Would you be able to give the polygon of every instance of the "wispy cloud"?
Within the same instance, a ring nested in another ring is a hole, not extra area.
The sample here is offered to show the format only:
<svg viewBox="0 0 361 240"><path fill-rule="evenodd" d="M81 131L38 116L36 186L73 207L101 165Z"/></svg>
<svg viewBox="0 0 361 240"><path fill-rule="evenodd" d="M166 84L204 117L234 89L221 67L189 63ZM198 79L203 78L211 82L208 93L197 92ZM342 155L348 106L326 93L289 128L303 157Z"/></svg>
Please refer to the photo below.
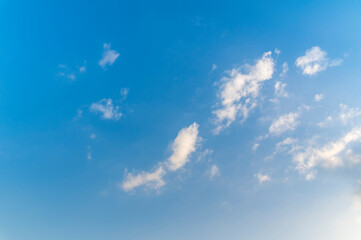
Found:
<svg viewBox="0 0 361 240"><path fill-rule="evenodd" d="M282 65L282 71L280 75L282 77L286 76L286 72L287 73L289 69L287 61L286 63L285 61Z"/></svg>
<svg viewBox="0 0 361 240"><path fill-rule="evenodd" d="M352 149L349 148L352 143L361 141L361 128L354 128L346 134L337 140L328 143L322 146L303 146L301 151L295 152L293 155L293 159L297 166L296 167L301 173L306 175L306 179L310 179L314 178L316 172L315 169L318 165L324 168L332 168L342 166L347 159L352 163L354 163L356 159L353 159Z"/></svg>
<svg viewBox="0 0 361 240"><path fill-rule="evenodd" d="M210 179L213 179L220 174L220 173L219 169L217 165L212 165L209 171L209 175Z"/></svg>
<svg viewBox="0 0 361 240"><path fill-rule="evenodd" d="M222 78L218 97L220 98L222 107L219 109L212 112L216 117L215 121L216 125L215 133L218 133L222 130L230 125L236 118L241 117L243 121L247 119L250 110L257 106L257 100L263 81L271 79L274 71L274 66L275 64L270 52L266 52L257 62L254 66L246 66L247 73L242 73L240 68L235 68L226 72L227 76Z"/></svg>
<svg viewBox="0 0 361 240"><path fill-rule="evenodd" d="M343 125L347 125L352 124L355 119L357 119L357 117L361 116L361 111L359 108L355 107L351 107L345 104L341 103L339 106L339 111L336 113L330 115L323 121L318 123L319 128L320 127L328 127L333 124L337 124L342 123Z"/></svg>
<svg viewBox="0 0 361 240"><path fill-rule="evenodd" d="M287 114L282 115L277 119L273 121L269 128L269 132L270 134L279 135L287 131L295 130L299 123L297 120L299 116L299 113L297 112L292 112Z"/></svg>
<svg viewBox="0 0 361 240"><path fill-rule="evenodd" d="M102 57L99 61L99 65L103 68L106 68L107 66L111 66L116 60L119 56L119 54L116 50L112 50L111 47L110 43L104 43L103 48L104 46L104 51Z"/></svg>
<svg viewBox="0 0 361 240"><path fill-rule="evenodd" d="M175 171L184 166L189 160L189 155L195 151L196 149L196 145L198 138L198 129L199 125L197 123L193 123L192 125L187 128L182 129L178 134L176 138L173 142L171 146L172 154L168 159L167 164L169 170L174 171Z"/></svg>
<svg viewBox="0 0 361 240"><path fill-rule="evenodd" d="M120 90L120 94L123 98L123 100L127 98L129 92L129 88L121 88Z"/></svg>
<svg viewBox="0 0 361 240"><path fill-rule="evenodd" d="M189 160L190 154L196 151L197 143L199 139L198 134L198 129L199 125L197 123L193 123L193 124L187 127L180 130L177 136L171 145L172 154L167 160L162 162L158 163L155 171L151 172L146 172L142 171L141 173L135 174L128 173L124 180L119 186L125 191L130 191L137 187L144 185L152 189L156 189L157 190L161 187L165 185L165 181L163 180L163 176L169 171L173 172L185 166L185 165Z"/></svg>
<svg viewBox="0 0 361 240"><path fill-rule="evenodd" d="M303 74L308 75L313 75L321 71L323 71L330 67L341 65L342 61L341 59L337 59L331 60L327 57L327 52L323 51L320 47L316 46L310 49L306 50L306 51L305 55L297 58L296 61L296 66L302 69Z"/></svg>

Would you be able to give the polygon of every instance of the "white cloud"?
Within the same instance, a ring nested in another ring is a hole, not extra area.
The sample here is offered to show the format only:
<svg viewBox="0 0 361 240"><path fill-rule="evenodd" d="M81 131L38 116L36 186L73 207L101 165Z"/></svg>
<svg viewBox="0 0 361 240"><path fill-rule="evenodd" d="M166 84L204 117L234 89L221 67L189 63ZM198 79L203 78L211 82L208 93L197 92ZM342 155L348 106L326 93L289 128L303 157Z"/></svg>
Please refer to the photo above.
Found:
<svg viewBox="0 0 361 240"><path fill-rule="evenodd" d="M257 62L254 66L247 66L247 73L242 73L240 68L235 68L227 72L227 76L221 79L221 83L220 90L218 95L221 100L222 108L212 112L216 117L215 122L217 126L214 133L218 133L222 130L230 125L238 117L242 117L242 121L247 119L250 110L257 106L257 100L263 81L271 79L274 71L274 64L275 64L270 52L266 52Z"/></svg>
<svg viewBox="0 0 361 240"><path fill-rule="evenodd" d="M333 142L328 143L323 146L319 147L314 147L310 146L303 149L303 151L295 153L293 157L294 162L297 164L296 168L303 174L304 174L310 178L313 178L315 174L314 168L318 166L325 168L332 168L344 165L344 160L348 160L354 163L354 159L350 158L350 154L353 154L348 150L349 145L355 142L360 142L361 138L361 128L354 128L342 137L337 140Z"/></svg>
<svg viewBox="0 0 361 240"><path fill-rule="evenodd" d="M279 117L278 119L274 120L269 128L269 133L271 134L278 135L283 133L287 131L294 130L298 125L297 117L298 118L299 117L299 113L295 112L290 112L292 113L285 114Z"/></svg>
<svg viewBox="0 0 361 240"><path fill-rule="evenodd" d="M164 174L166 173L164 169L160 165L155 171L151 172L146 172L142 171L141 173L133 175L134 174L128 173L125 179L120 185L121 188L125 191L130 191L137 187L144 185L145 185L150 188L154 189L158 189L165 185L165 183L163 179Z"/></svg>
<svg viewBox="0 0 361 240"><path fill-rule="evenodd" d="M316 102L320 102L324 97L324 95L322 94L317 94L314 96L314 99Z"/></svg>
<svg viewBox="0 0 361 240"><path fill-rule="evenodd" d="M262 184L263 183L271 180L271 177L268 175L264 175L260 173L256 174L255 176L258 180L259 184Z"/></svg>
<svg viewBox="0 0 361 240"><path fill-rule="evenodd" d="M305 55L297 58L296 61L296 66L302 69L303 73L304 74L309 75L313 75L317 73L318 72L323 71L327 69L327 67L331 67L340 65L343 61L339 59L331 60L327 58L327 52L324 51L319 48L321 47L315 46L310 49L306 50L306 51Z"/></svg>
<svg viewBox="0 0 361 240"><path fill-rule="evenodd" d="M104 119L113 120L119 120L122 116L123 114L120 112L119 107L120 106L114 106L112 99L108 98L110 99L103 99L98 102L94 103L91 104L90 109L93 112L98 112L102 114L102 118Z"/></svg>
<svg viewBox="0 0 361 240"><path fill-rule="evenodd" d="M279 81L277 81L274 87L275 89L275 95L278 97L288 97L288 93L285 91L285 87L288 85Z"/></svg>
<svg viewBox="0 0 361 240"><path fill-rule="evenodd" d="M197 123L193 123L193 124L186 128L183 128L178 134L176 138L173 142L171 146L172 154L168 159L167 163L168 167L169 170L174 171L175 171L184 166L189 160L189 155L195 151L198 138L198 129L199 125Z"/></svg>
<svg viewBox="0 0 361 240"><path fill-rule="evenodd" d="M199 125L194 122L193 124L180 130L177 136L171 145L172 154L167 160L163 162L159 162L155 171L151 172L147 172L143 171L141 173L135 174L128 173L123 182L119 186L125 191L130 191L137 187L145 185L146 187L158 190L166 184L163 178L167 173L169 171L175 171L183 167L189 160L190 154L196 150L198 139L198 129Z"/></svg>
<svg viewBox="0 0 361 240"><path fill-rule="evenodd" d="M217 165L212 165L212 166L209 171L210 180L211 179L212 179L220 174L219 169Z"/></svg>
<svg viewBox="0 0 361 240"><path fill-rule="evenodd" d="M107 66L111 66L116 60L119 56L119 54L116 50L112 50L110 49L111 45L106 43L104 43L103 48L104 46L104 51L102 57L99 61L99 65L103 68L106 68Z"/></svg>

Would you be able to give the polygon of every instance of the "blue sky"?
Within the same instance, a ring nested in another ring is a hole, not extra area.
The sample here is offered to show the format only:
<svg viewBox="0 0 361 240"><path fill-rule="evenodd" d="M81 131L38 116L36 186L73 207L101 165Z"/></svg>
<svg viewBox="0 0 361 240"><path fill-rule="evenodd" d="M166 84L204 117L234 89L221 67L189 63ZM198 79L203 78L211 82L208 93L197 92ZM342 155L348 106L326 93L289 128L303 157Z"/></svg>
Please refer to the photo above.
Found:
<svg viewBox="0 0 361 240"><path fill-rule="evenodd" d="M0 2L0 240L95 239L158 239L264 239L357 240L361 238L361 83L361 28L360 1L354 1L122 1L5 1Z"/></svg>

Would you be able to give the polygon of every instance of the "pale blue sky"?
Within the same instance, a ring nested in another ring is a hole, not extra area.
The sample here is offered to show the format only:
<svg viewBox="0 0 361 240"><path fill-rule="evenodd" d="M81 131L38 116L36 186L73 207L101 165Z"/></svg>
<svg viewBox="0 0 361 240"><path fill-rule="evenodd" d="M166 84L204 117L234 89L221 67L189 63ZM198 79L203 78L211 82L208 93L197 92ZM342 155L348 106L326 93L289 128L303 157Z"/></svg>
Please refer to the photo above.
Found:
<svg viewBox="0 0 361 240"><path fill-rule="evenodd" d="M5 1L0 2L0 240L102 239L166 240L170 239L249 240L269 239L282 240L359 240L361 236L361 78L361 18L359 1L115 1Z"/></svg>

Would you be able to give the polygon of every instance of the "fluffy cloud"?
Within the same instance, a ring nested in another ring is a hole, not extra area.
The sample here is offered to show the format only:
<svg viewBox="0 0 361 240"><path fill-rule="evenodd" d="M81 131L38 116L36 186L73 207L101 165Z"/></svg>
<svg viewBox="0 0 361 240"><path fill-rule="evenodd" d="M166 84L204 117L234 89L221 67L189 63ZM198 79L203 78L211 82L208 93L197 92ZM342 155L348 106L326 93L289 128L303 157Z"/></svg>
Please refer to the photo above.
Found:
<svg viewBox="0 0 361 240"><path fill-rule="evenodd" d="M271 180L271 177L268 175L264 175L260 173L256 174L255 176L258 180L259 184L262 184L263 183Z"/></svg>
<svg viewBox="0 0 361 240"><path fill-rule="evenodd" d="M316 74L316 73L327 69L327 67L331 67L340 65L343 61L339 59L331 60L327 58L327 52L324 51L319 48L321 47L315 46L310 49L306 50L306 51L305 55L297 58L296 61L296 66L303 70L303 74L308 75L312 75Z"/></svg>
<svg viewBox="0 0 361 240"><path fill-rule="evenodd" d="M156 170L152 172L142 172L138 174L134 174L128 173L124 181L119 186L125 191L130 191L137 187L143 186L144 185L150 188L154 189L158 189L166 184L164 180L163 181L163 176L169 171L175 171L183 167L189 160L190 154L196 151L197 143L199 138L198 135L198 129L199 125L197 123L193 123L193 124L187 127L180 130L177 136L171 145L172 155L164 162L158 163Z"/></svg>
<svg viewBox="0 0 361 240"><path fill-rule="evenodd" d="M120 187L125 191L130 191L137 187L144 185L148 186L150 188L154 189L158 189L165 185L165 183L163 179L164 173L165 175L165 170L160 165L155 171L151 172L146 172L142 171L141 173L134 175L130 173L128 173L125 180L121 183Z"/></svg>
<svg viewBox="0 0 361 240"><path fill-rule="evenodd" d="M111 66L116 60L119 56L119 54L116 50L112 50L110 49L111 45L106 43L104 43L103 48L104 46L104 51L102 57L99 61L98 63L102 68L106 68L107 66Z"/></svg>
<svg viewBox="0 0 361 240"><path fill-rule="evenodd" d="M222 79L220 89L218 96L221 101L222 108L212 112L216 117L215 121L217 126L214 133L218 133L223 129L229 126L237 117L241 117L243 121L247 119L250 110L257 106L257 100L263 81L271 79L274 71L274 66L275 64L270 52L266 52L257 62L254 66L246 66L247 70L247 73L242 73L240 68L235 68L227 72L227 76Z"/></svg>
<svg viewBox="0 0 361 240"><path fill-rule="evenodd" d="M298 126L298 122L297 120L299 116L299 113L295 112L290 113L286 114L285 114L281 116L277 119L273 121L269 128L269 133L271 134L278 135L283 133L287 131L293 130Z"/></svg>
<svg viewBox="0 0 361 240"><path fill-rule="evenodd" d="M196 149L196 145L198 137L198 129L199 125L196 123L191 124L188 128L183 128L178 134L176 138L173 142L171 146L172 154L168 159L167 163L169 170L174 171L175 171L184 166L189 160L189 155L195 151Z"/></svg>
<svg viewBox="0 0 361 240"><path fill-rule="evenodd" d="M320 166L326 168L332 168L337 167L343 165L345 160L350 160L353 164L355 159L352 159L353 155L351 150L349 147L352 143L356 142L360 142L361 138L361 128L354 128L342 137L337 140L333 142L328 143L323 146L319 147L310 146L305 148L300 152L294 153L293 158L294 161L297 165L297 169L303 174L305 174L307 179L312 179L315 174L314 167Z"/></svg>
<svg viewBox="0 0 361 240"><path fill-rule="evenodd" d="M108 98L110 99L103 99L98 102L94 103L91 104L90 109L93 112L98 112L102 114L102 118L104 119L113 120L119 120L122 116L123 114L120 112L119 107L120 106L114 106L112 99Z"/></svg>

